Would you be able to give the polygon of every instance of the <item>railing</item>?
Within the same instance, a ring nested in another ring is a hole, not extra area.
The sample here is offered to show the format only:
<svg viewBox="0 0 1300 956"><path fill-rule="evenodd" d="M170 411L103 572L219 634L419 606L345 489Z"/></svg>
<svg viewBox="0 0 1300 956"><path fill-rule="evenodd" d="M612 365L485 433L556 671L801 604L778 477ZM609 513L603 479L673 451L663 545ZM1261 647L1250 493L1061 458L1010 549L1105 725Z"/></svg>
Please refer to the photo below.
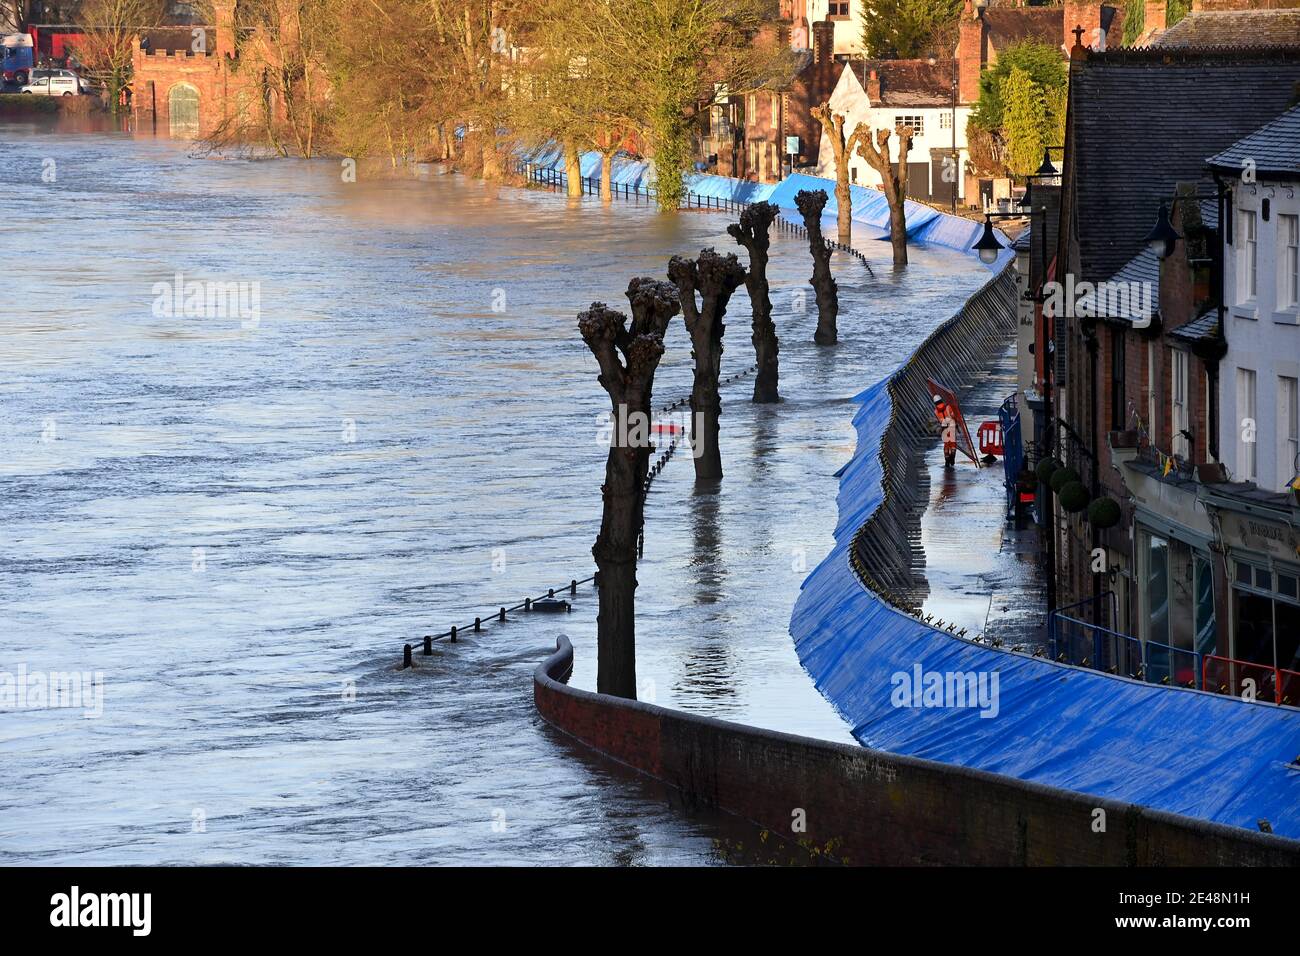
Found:
<svg viewBox="0 0 1300 956"><path fill-rule="evenodd" d="M1055 661L1163 685L1198 689L1249 700L1293 706L1300 704L1300 672L1216 655L1209 655L1151 640L1144 641L1070 616L1060 609L1049 617L1049 645Z"/></svg>
<svg viewBox="0 0 1300 956"><path fill-rule="evenodd" d="M1300 672L1253 662L1242 661L1215 655L1207 655L1204 659L1202 677L1204 689L1249 699L1294 706L1300 703Z"/></svg>

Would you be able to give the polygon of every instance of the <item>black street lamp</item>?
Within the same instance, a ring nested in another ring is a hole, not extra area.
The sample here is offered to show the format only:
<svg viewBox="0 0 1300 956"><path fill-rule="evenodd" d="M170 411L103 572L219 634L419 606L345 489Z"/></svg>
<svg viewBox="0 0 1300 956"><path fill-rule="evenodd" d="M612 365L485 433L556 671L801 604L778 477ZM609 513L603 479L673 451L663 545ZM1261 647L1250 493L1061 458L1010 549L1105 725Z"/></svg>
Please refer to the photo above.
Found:
<svg viewBox="0 0 1300 956"><path fill-rule="evenodd" d="M1177 241L1183 237L1173 228L1167 203L1162 201L1160 205L1156 223L1144 239L1145 243L1159 259L1167 259L1173 252Z"/></svg>

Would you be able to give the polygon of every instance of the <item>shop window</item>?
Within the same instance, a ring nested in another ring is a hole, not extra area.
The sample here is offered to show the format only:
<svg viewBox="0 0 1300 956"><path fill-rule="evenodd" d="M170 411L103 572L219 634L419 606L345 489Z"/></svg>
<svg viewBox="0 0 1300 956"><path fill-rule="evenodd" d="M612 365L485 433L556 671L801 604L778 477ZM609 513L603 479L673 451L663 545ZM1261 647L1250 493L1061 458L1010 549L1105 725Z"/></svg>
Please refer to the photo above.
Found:
<svg viewBox="0 0 1300 956"><path fill-rule="evenodd" d="M1199 551L1194 556L1194 650L1202 656L1216 653L1217 646L1212 565L1208 557Z"/></svg>
<svg viewBox="0 0 1300 956"><path fill-rule="evenodd" d="M1147 640L1167 645L1169 641L1169 547L1167 539L1152 535L1148 535L1148 545L1146 551L1146 585L1147 631L1145 636Z"/></svg>
<svg viewBox="0 0 1300 956"><path fill-rule="evenodd" d="M1292 671L1300 670L1300 571L1284 568L1273 569L1238 561L1235 568L1233 594L1234 602L1234 652L1232 656L1237 659ZM1300 689L1295 679L1283 677L1283 692L1285 697L1289 688Z"/></svg>

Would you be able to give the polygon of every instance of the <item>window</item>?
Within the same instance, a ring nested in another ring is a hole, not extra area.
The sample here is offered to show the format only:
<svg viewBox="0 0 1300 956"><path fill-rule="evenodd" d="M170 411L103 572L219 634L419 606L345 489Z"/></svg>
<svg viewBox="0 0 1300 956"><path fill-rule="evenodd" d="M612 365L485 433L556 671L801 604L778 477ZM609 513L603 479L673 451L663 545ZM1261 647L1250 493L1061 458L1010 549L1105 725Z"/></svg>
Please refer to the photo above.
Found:
<svg viewBox="0 0 1300 956"><path fill-rule="evenodd" d="M952 127L952 114L949 112L943 112L939 114L939 128L942 130L950 130Z"/></svg>
<svg viewBox="0 0 1300 956"><path fill-rule="evenodd" d="M1171 353L1171 442L1174 455L1186 458L1191 455L1191 447L1184 432L1189 431L1188 404L1188 375L1189 355L1185 351L1174 349Z"/></svg>
<svg viewBox="0 0 1300 956"><path fill-rule="evenodd" d="M850 4L849 0L832 0L828 4L828 17L848 17Z"/></svg>
<svg viewBox="0 0 1300 956"><path fill-rule="evenodd" d="M857 183L858 179L858 169L856 165L850 165L850 175L851 183Z"/></svg>
<svg viewBox="0 0 1300 956"><path fill-rule="evenodd" d="M1237 283L1238 287L1238 303L1254 302L1257 292L1257 267L1258 261L1257 216L1254 211L1242 210L1240 227L1241 245L1239 255Z"/></svg>
<svg viewBox="0 0 1300 956"><path fill-rule="evenodd" d="M1111 430L1120 431L1125 430L1127 415L1125 382L1126 366L1126 336L1123 330L1112 328L1110 333L1111 345Z"/></svg>
<svg viewBox="0 0 1300 956"><path fill-rule="evenodd" d="M1238 368L1236 379L1237 419L1236 425L1238 432L1237 479L1245 481L1257 481L1256 402L1256 371Z"/></svg>
<svg viewBox="0 0 1300 956"><path fill-rule="evenodd" d="M1300 669L1300 599L1296 596L1300 585L1296 569L1282 566L1272 570L1237 561L1232 590L1234 609L1234 658L1294 672ZM1286 702L1294 704L1296 692L1300 685L1296 678L1282 673L1283 696L1293 698ZM1247 672L1265 685L1272 682L1272 675L1266 672ZM1260 687L1259 699L1272 700L1272 687Z"/></svg>
<svg viewBox="0 0 1300 956"><path fill-rule="evenodd" d="M1294 377L1278 376L1277 404L1278 457L1276 490L1284 489L1292 480L1300 469L1300 421L1300 380Z"/></svg>
<svg viewBox="0 0 1300 956"><path fill-rule="evenodd" d="M1169 640L1168 566L1169 548L1167 539L1148 534L1146 553L1146 589L1147 627L1146 640L1168 645Z"/></svg>
<svg viewBox="0 0 1300 956"><path fill-rule="evenodd" d="M914 132L914 136L921 136L924 132L924 120L923 116L915 114L902 114L895 116L895 129L906 126L911 128Z"/></svg>
<svg viewBox="0 0 1300 956"><path fill-rule="evenodd" d="M1300 305L1300 215L1278 215L1278 309L1292 309Z"/></svg>
<svg viewBox="0 0 1300 956"><path fill-rule="evenodd" d="M1209 557L1201 551L1195 551L1193 557L1194 599L1194 650L1200 655L1215 654L1217 645L1212 566Z"/></svg>

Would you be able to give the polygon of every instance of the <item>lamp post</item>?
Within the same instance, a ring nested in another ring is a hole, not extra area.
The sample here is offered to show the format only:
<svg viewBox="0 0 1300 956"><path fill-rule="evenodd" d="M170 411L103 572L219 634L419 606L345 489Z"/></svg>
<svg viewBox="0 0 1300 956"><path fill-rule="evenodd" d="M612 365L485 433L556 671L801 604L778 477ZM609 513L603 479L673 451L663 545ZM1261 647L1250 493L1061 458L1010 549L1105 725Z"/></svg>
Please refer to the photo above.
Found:
<svg viewBox="0 0 1300 956"><path fill-rule="evenodd" d="M960 181L960 156L957 146L957 117L959 78L958 74L959 62L955 53L952 58L951 93L951 157L954 179L952 183L951 200L951 211L954 217L957 213L958 188ZM928 58L929 65L934 66L938 61L937 55L931 54Z"/></svg>
<svg viewBox="0 0 1300 956"><path fill-rule="evenodd" d="M1040 324L1037 337L1043 344L1043 433L1045 437L1040 450L1040 460L1050 455L1055 444L1056 429L1053 417L1052 384L1053 342L1048 333L1047 318L1043 310L1044 296L1042 289L1046 280L1047 258L1046 233L1048 208L1044 203L1037 210L1027 209L1032 228L1034 214L1041 216L1039 231L1040 264L1038 288L1027 289L1024 296L1036 305ZM1045 546L1045 569L1048 620L1057 607L1055 543L1055 506L1050 490L1045 496L1045 525L1047 530ZM1011 213L985 213L984 232L973 246L983 263L992 264L1003 247L993 231L992 219L1023 218L1025 214Z"/></svg>

